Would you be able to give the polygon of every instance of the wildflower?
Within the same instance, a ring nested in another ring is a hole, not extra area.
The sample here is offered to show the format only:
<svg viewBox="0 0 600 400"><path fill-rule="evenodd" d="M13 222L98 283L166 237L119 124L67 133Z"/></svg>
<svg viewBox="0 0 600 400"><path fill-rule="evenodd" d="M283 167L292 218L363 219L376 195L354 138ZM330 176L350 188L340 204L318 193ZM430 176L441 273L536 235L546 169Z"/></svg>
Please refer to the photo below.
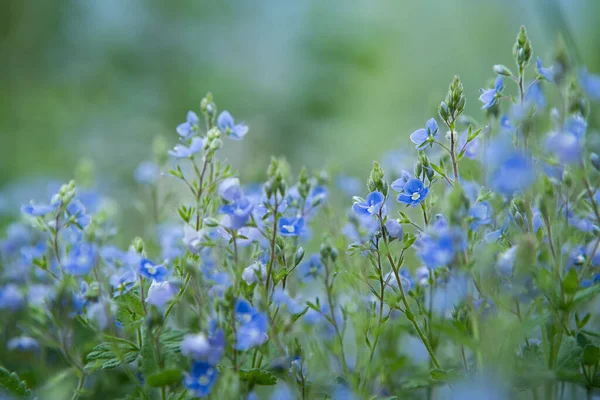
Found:
<svg viewBox="0 0 600 400"><path fill-rule="evenodd" d="M184 145L180 144L176 145L172 151L171 149L168 153L173 156L179 159L184 158L189 158L203 149L205 144L205 139L198 137L193 137L188 147Z"/></svg>
<svg viewBox="0 0 600 400"><path fill-rule="evenodd" d="M43 216L50 213L54 211L57 205L37 204L30 202L30 203L21 207L21 212L30 216L39 217Z"/></svg>
<svg viewBox="0 0 600 400"><path fill-rule="evenodd" d="M401 173L401 177L397 179L391 183L390 187L397 192L402 192L406 184L411 178L411 176L409 172L405 170L404 169Z"/></svg>
<svg viewBox="0 0 600 400"><path fill-rule="evenodd" d="M267 323L268 323L266 314L256 311L246 300L238 300L235 309L236 318L240 324L237 330L236 345L236 349L241 351L262 345L268 338L267 333Z"/></svg>
<svg viewBox="0 0 600 400"><path fill-rule="evenodd" d="M355 177L343 175L339 175L335 181L337 187L344 193L350 196L354 195L360 192L362 185L361 181Z"/></svg>
<svg viewBox="0 0 600 400"><path fill-rule="evenodd" d="M543 67L540 57L537 57L536 63L536 67L538 74L546 80L546 81L553 82L555 77L554 69L553 67L549 67L547 68Z"/></svg>
<svg viewBox="0 0 600 400"><path fill-rule="evenodd" d="M278 227L281 236L299 236L304 230L305 221L303 217L299 217L289 218L283 217L279 219Z"/></svg>
<svg viewBox="0 0 600 400"><path fill-rule="evenodd" d="M86 215L86 210L83 204L79 200L75 199L66 206L66 210L69 216L75 223L80 229L85 229L91 222L91 218L87 213Z"/></svg>
<svg viewBox="0 0 600 400"><path fill-rule="evenodd" d="M248 125L241 123L236 125L233 116L227 111L222 111L217 120L217 125L220 130L224 133L228 135L235 140L241 140L247 134L248 130Z"/></svg>
<svg viewBox="0 0 600 400"><path fill-rule="evenodd" d="M583 141L587 126L586 120L579 116L572 116L566 120L561 131L553 134L547 139L546 144L547 150L555 154L562 163L575 163L580 161L583 149Z"/></svg>
<svg viewBox="0 0 600 400"><path fill-rule="evenodd" d="M502 77L498 76L494 83L494 88L485 90L481 88L481 94L479 98L484 104L482 107L483 109L487 109L493 106L501 95L501 91L504 89Z"/></svg>
<svg viewBox="0 0 600 400"><path fill-rule="evenodd" d="M318 276L323 266L321 262L321 258L320 254L315 253L308 258L309 259L300 263L297 268L297 272L301 280L306 283L311 281Z"/></svg>
<svg viewBox="0 0 600 400"><path fill-rule="evenodd" d="M249 285L250 285L256 282L260 279L264 280L266 277L266 265L259 261L256 261L249 266L244 269L242 273L242 279Z"/></svg>
<svg viewBox="0 0 600 400"><path fill-rule="evenodd" d="M213 365L217 363L222 357L225 347L225 340L224 333L220 328L209 339L202 333L185 335L181 343L181 351L183 355L190 357L198 361L203 360L208 362Z"/></svg>
<svg viewBox="0 0 600 400"><path fill-rule="evenodd" d="M429 189L425 187L422 181L415 178L411 178L405 185L402 192L399 195L397 200L413 207L422 202L428 196Z"/></svg>
<svg viewBox="0 0 600 400"><path fill-rule="evenodd" d="M188 111L186 118L186 122L179 124L176 129L177 133L184 138L188 138L198 129L199 119L196 113L192 111Z"/></svg>
<svg viewBox="0 0 600 400"><path fill-rule="evenodd" d="M151 161L144 161L139 164L134 173L134 178L138 184L143 184L152 185L156 183L160 174L160 170L159 166L155 163Z"/></svg>
<svg viewBox="0 0 600 400"><path fill-rule="evenodd" d="M72 275L79 276L88 274L94 267L97 261L97 250L94 244L83 242L79 242L74 245L69 254L69 256L65 262L64 271Z"/></svg>
<svg viewBox="0 0 600 400"><path fill-rule="evenodd" d="M158 282L163 281L166 276L167 276L168 272L167 268L163 265L156 265L151 261L147 259L141 259L139 267L139 273L144 277Z"/></svg>
<svg viewBox="0 0 600 400"><path fill-rule="evenodd" d="M471 221L471 229L476 229L478 226L490 224L491 220L491 205L487 202L480 202L473 204L469 210L468 215Z"/></svg>
<svg viewBox="0 0 600 400"><path fill-rule="evenodd" d="M190 226L186 224L184 227L184 231L183 242L190 252L197 255L200 251L205 240L203 236L207 233L202 229L197 231Z"/></svg>
<svg viewBox="0 0 600 400"><path fill-rule="evenodd" d="M17 285L13 284L9 284L3 287L0 287L0 310L7 309L15 311L19 309L24 304L25 297Z"/></svg>
<svg viewBox="0 0 600 400"><path fill-rule="evenodd" d="M124 294L129 292L133 287L136 281L136 276L133 270L129 270L124 273L120 275L112 275L110 278L110 283L114 291L114 296L117 297Z"/></svg>
<svg viewBox="0 0 600 400"><path fill-rule="evenodd" d="M410 135L410 140L415 144L417 149L420 150L424 149L428 144L431 146L435 140L439 130L438 125L435 119L432 118L427 121L425 128L421 128Z"/></svg>
<svg viewBox="0 0 600 400"><path fill-rule="evenodd" d="M209 394L216 381L218 374L217 368L204 361L195 361L189 374L187 372L184 380L184 384L188 390L198 397L204 397Z"/></svg>
<svg viewBox="0 0 600 400"><path fill-rule="evenodd" d="M532 164L529 158L523 154L519 153L514 153L506 158L493 172L490 183L492 188L496 191L508 196L512 196L516 192L529 188L535 182L535 175Z"/></svg>
<svg viewBox="0 0 600 400"><path fill-rule="evenodd" d="M353 211L357 214L361 216L372 215L377 215L383 207L385 199L383 194L379 191L375 191L368 194L365 201L356 201L353 206Z"/></svg>
<svg viewBox="0 0 600 400"><path fill-rule="evenodd" d="M472 140L468 142L468 131L464 131L459 138L458 143L458 148L462 151L464 148L464 156L470 159L475 159L479 153L480 146L480 142L479 137L476 137Z"/></svg>
<svg viewBox="0 0 600 400"><path fill-rule="evenodd" d="M393 238L394 239L402 239L404 234L402 225L396 219L388 218L385 224L385 227L388 233L389 237Z"/></svg>
<svg viewBox="0 0 600 400"><path fill-rule="evenodd" d="M240 187L240 183L238 178L228 178L223 180L219 187L218 192L220 197L229 202L233 202L238 199L242 197L242 191Z"/></svg>
<svg viewBox="0 0 600 400"><path fill-rule="evenodd" d="M410 276L410 272L402 268L399 272L399 276L401 281L402 287L405 292L407 292L412 289L413 285L412 277ZM398 284L395 273L391 271L384 276L384 281L386 284L396 288L398 288Z"/></svg>
<svg viewBox="0 0 600 400"><path fill-rule="evenodd" d="M146 299L146 302L155 306L161 308L171 300L174 295L174 290L169 281L165 281L159 282L153 281L148 291L148 295Z"/></svg>
<svg viewBox="0 0 600 400"><path fill-rule="evenodd" d="M241 197L236 199L230 204L223 205L219 210L220 214L225 214L229 216L229 220L225 225L228 229L237 230L243 227L249 219L254 206L250 201L248 197Z"/></svg>
<svg viewBox="0 0 600 400"><path fill-rule="evenodd" d="M600 75L589 74L586 69L582 69L578 74L579 82L583 90L591 99L596 101L600 101Z"/></svg>
<svg viewBox="0 0 600 400"><path fill-rule="evenodd" d="M456 254L463 250L465 246L465 238L464 234L459 228L448 226L445 220L441 219L436 222L428 232L421 234L415 244L417 255L428 268L437 268L443 266L449 266L454 259Z"/></svg>
<svg viewBox="0 0 600 400"><path fill-rule="evenodd" d="M9 350L32 351L38 349L39 345L38 341L30 337L24 335L10 339L7 343L7 349Z"/></svg>

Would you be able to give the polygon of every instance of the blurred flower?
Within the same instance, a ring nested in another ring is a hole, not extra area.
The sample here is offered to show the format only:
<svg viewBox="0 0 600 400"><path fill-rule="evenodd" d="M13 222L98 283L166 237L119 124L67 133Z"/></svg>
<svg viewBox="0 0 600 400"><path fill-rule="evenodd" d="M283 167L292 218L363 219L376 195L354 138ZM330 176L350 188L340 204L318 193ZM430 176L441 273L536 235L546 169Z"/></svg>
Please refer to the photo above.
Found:
<svg viewBox="0 0 600 400"><path fill-rule="evenodd" d="M263 280L266 279L266 265L259 261L256 261L249 266L244 269L242 273L242 279L249 285L250 285L258 281L261 276Z"/></svg>
<svg viewBox="0 0 600 400"><path fill-rule="evenodd" d="M236 199L230 204L227 204L220 207L219 211L221 214L225 214L229 216L229 220L223 225L227 228L233 230L237 230L243 227L249 219L254 206L250 201L249 197L240 197Z"/></svg>
<svg viewBox="0 0 600 400"><path fill-rule="evenodd" d="M358 201L354 203L353 208L354 212L359 215L363 216L368 215L375 215L379 213L384 204L385 199L382 193L375 191L368 194L365 201Z"/></svg>
<svg viewBox="0 0 600 400"><path fill-rule="evenodd" d="M321 258L320 254L316 253L311 255L308 259L300 263L300 264L297 268L297 273L302 281L306 283L311 281L318 276L323 266L321 262Z"/></svg>
<svg viewBox="0 0 600 400"><path fill-rule="evenodd" d="M537 57L536 63L536 67L537 71L541 77L550 82L554 82L554 68L552 67L547 68L543 67L540 57Z"/></svg>
<svg viewBox="0 0 600 400"><path fill-rule="evenodd" d="M68 217L74 219L74 221L80 229L85 229L91 222L91 218L87 213L86 215L86 210L84 206L78 199L75 199L66 206L66 210L68 214Z"/></svg>
<svg viewBox="0 0 600 400"><path fill-rule="evenodd" d="M362 182L358 178L350 176L343 175L339 175L335 181L336 185L341 191L347 195L351 196L355 195L361 191L362 187Z"/></svg>
<svg viewBox="0 0 600 400"><path fill-rule="evenodd" d="M139 164L134 173L134 178L138 184L145 184L152 185L156 183L160 174L160 170L159 166L155 163L151 161L144 161Z"/></svg>
<svg viewBox="0 0 600 400"><path fill-rule="evenodd" d="M37 340L27 336L21 336L10 339L7 343L7 349L10 350L31 351L35 350L39 348L39 344Z"/></svg>
<svg viewBox="0 0 600 400"><path fill-rule="evenodd" d="M227 111L222 111L218 117L217 121L217 125L219 129L230 137L235 140L241 140L247 134L248 130L248 126L242 123L236 125L233 116Z"/></svg>
<svg viewBox="0 0 600 400"><path fill-rule="evenodd" d="M435 119L431 117L426 123L426 127L417 130L410 135L410 140L415 144L417 149L421 150L425 148L428 144L431 146L435 140L439 130L438 125Z"/></svg>
<svg viewBox="0 0 600 400"><path fill-rule="evenodd" d="M210 364L204 361L195 361L189 374L187 372L184 381L185 387L197 397L204 397L209 394L216 381L218 374L218 370Z"/></svg>
<svg viewBox="0 0 600 400"><path fill-rule="evenodd" d="M490 181L490 186L496 191L507 196L511 196L516 192L524 190L530 187L535 182L535 173L530 159L522 153L513 153L505 158L493 171Z"/></svg>
<svg viewBox="0 0 600 400"><path fill-rule="evenodd" d="M483 109L487 109L493 106L501 95L501 91L502 91L504 87L502 78L499 75L494 82L494 88L485 90L481 88L481 94L479 100L484 103L482 107Z"/></svg>
<svg viewBox="0 0 600 400"><path fill-rule="evenodd" d="M55 210L57 205L37 204L32 202L28 204L21 207L21 212L28 215L32 216L37 217L43 216L52 212Z"/></svg>
<svg viewBox="0 0 600 400"><path fill-rule="evenodd" d="M303 217L297 217L291 218L281 217L278 224L280 234L283 236L298 236L302 234L304 230L305 221Z"/></svg>
<svg viewBox="0 0 600 400"><path fill-rule="evenodd" d="M115 298L129 292L133 287L136 281L136 276L135 271L129 270L124 273L120 275L112 275L110 278L110 283L113 289Z"/></svg>
<svg viewBox="0 0 600 400"><path fill-rule="evenodd" d="M581 87L588 97L596 101L600 101L600 75L589 74L586 68L579 71L578 76Z"/></svg>
<svg viewBox="0 0 600 400"><path fill-rule="evenodd" d="M162 308L166 304L173 298L174 294L174 290L169 281L165 281L159 282L153 281L148 291L146 302L155 306L158 308Z"/></svg>
<svg viewBox="0 0 600 400"><path fill-rule="evenodd" d="M181 351L183 355L190 357L198 361L202 360L207 361L214 366L221 358L225 348L225 338L224 333L220 328L209 339L202 333L185 335L181 343Z"/></svg>
<svg viewBox="0 0 600 400"><path fill-rule="evenodd" d="M393 181L390 186L394 191L399 192L399 193L403 191L406 184L411 178L411 176L409 172L405 170L404 169L401 173L401 177Z"/></svg>
<svg viewBox="0 0 600 400"><path fill-rule="evenodd" d="M470 159L474 159L478 156L480 147L480 141L479 137L475 137L474 139L467 143L468 137L468 131L465 130L459 138L458 144L458 148L462 151L463 147L465 149L464 156Z"/></svg>
<svg viewBox="0 0 600 400"><path fill-rule="evenodd" d="M225 178L219 186L218 193L221 198L229 202L233 202L238 199L242 197L242 191L240 187L240 183L238 178Z"/></svg>
<svg viewBox="0 0 600 400"><path fill-rule="evenodd" d="M236 343L235 349L242 351L261 345L268 339L267 333L267 325L268 323L266 314L256 311L246 300L238 300L236 304L235 311L236 319L240 324L237 330Z"/></svg>
<svg viewBox="0 0 600 400"><path fill-rule="evenodd" d="M421 180L415 178L411 178L405 185L402 192L399 195L397 200L402 203L404 203L413 207L422 202L427 196L429 192L429 188L426 188Z"/></svg>
<svg viewBox="0 0 600 400"><path fill-rule="evenodd" d="M402 239L404 234L402 225L396 219L388 218L385 224L385 227L388 233L389 237L393 238L394 239Z"/></svg>
<svg viewBox="0 0 600 400"><path fill-rule="evenodd" d="M176 130L179 135L186 139L190 137L198 127L199 119L196 113L192 111L188 111L186 118L186 122L182 123L177 126Z"/></svg>
<svg viewBox="0 0 600 400"><path fill-rule="evenodd" d="M64 267L64 271L72 275L79 276L88 274L94 267L97 261L97 247L93 244L82 242L78 242L73 246L65 263Z"/></svg>
<svg viewBox="0 0 600 400"><path fill-rule="evenodd" d="M580 161L583 149L583 141L587 126L586 120L579 116L570 116L565 122L561 131L551 134L546 143L547 150L555 154L562 163L575 163Z"/></svg>
<svg viewBox="0 0 600 400"><path fill-rule="evenodd" d="M25 297L17 285L13 284L8 284L5 286L0 288L0 310L4 309L8 309L14 311L18 310L24 304Z"/></svg>

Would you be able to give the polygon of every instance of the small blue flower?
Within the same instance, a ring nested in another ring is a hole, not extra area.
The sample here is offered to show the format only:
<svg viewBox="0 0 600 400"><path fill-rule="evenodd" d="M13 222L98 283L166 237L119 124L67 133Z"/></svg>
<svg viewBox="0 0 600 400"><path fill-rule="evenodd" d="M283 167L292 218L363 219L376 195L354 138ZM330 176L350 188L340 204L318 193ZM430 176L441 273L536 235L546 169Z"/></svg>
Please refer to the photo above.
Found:
<svg viewBox="0 0 600 400"><path fill-rule="evenodd" d="M223 355L225 347L225 338L223 330L219 329L208 339L203 333L193 334L189 334L184 337L181 343L181 351L183 355L190 357L198 361L207 361L212 365L217 364Z"/></svg>
<svg viewBox="0 0 600 400"><path fill-rule="evenodd" d="M486 225L491 223L491 205L487 202L479 202L473 205L472 205L468 213L468 215L471 220L471 229L475 229L479 226Z"/></svg>
<svg viewBox="0 0 600 400"><path fill-rule="evenodd" d="M416 144L416 148L420 150L424 149L428 144L431 146L435 140L439 130L438 125L435 119L431 117L426 124L426 128L422 128L416 131L410 135L411 141Z"/></svg>
<svg viewBox="0 0 600 400"><path fill-rule="evenodd" d="M199 152L204 148L205 138L195 137L191 141L189 147L179 144L174 147L174 149L169 151L168 153L173 156L179 159L188 158Z"/></svg>
<svg viewBox="0 0 600 400"><path fill-rule="evenodd" d="M222 111L217 120L217 125L219 129L230 137L235 140L241 140L247 134L248 130L248 126L242 123L236 125L233 116L227 111Z"/></svg>
<svg viewBox="0 0 600 400"><path fill-rule="evenodd" d="M40 217L53 212L56 208L56 206L44 204L36 204L32 202L28 204L21 207L21 212L28 215L36 217Z"/></svg>
<svg viewBox="0 0 600 400"><path fill-rule="evenodd" d="M403 228L402 226L396 219L388 218L385 224L385 226L389 236L394 239L402 239L403 237Z"/></svg>
<svg viewBox="0 0 600 400"><path fill-rule="evenodd" d="M535 173L530 159L524 155L519 153L514 153L506 158L493 172L490 183L492 188L496 191L508 196L512 196L516 192L524 190L530 187L535 181Z"/></svg>
<svg viewBox="0 0 600 400"><path fill-rule="evenodd" d="M153 281L148 291L148 295L145 301L149 304L151 304L160 309L164 307L173 297L175 292L169 281L156 282L158 281Z"/></svg>
<svg viewBox="0 0 600 400"><path fill-rule="evenodd" d="M600 101L600 75L589 74L586 69L582 69L578 74L580 85L589 98L596 101Z"/></svg>
<svg viewBox="0 0 600 400"><path fill-rule="evenodd" d="M176 129L178 134L184 138L189 138L195 131L198 127L199 119L196 113L192 111L188 111L186 118L186 122L179 124Z"/></svg>
<svg viewBox="0 0 600 400"><path fill-rule="evenodd" d="M430 188L426 188L421 180L413 178L408 181L405 185L402 192L399 195L397 200L402 203L404 203L413 207L420 203L427 197Z"/></svg>
<svg viewBox="0 0 600 400"><path fill-rule="evenodd" d="M546 144L547 150L555 154L562 163L576 163L580 161L583 150L583 141L587 127L586 121L581 116L571 116L565 122L562 131L553 134L547 139Z"/></svg>
<svg viewBox="0 0 600 400"><path fill-rule="evenodd" d="M94 244L83 242L78 242L73 246L65 263L64 270L71 275L80 276L88 274L96 264L97 258L97 250Z"/></svg>
<svg viewBox="0 0 600 400"><path fill-rule="evenodd" d="M536 63L537 71L541 77L543 77L546 81L553 82L555 77L554 69L553 67L545 68L543 66L540 57L537 57Z"/></svg>
<svg viewBox="0 0 600 400"><path fill-rule="evenodd" d="M355 202L352 208L355 213L361 216L372 215L377 215L383 207L385 199L384 195L377 191L375 191L368 194L365 201L359 201Z"/></svg>
<svg viewBox="0 0 600 400"><path fill-rule="evenodd" d="M238 178L228 178L223 180L219 187L218 192L220 197L229 202L232 202L242 197L243 195L242 191L240 187L240 182Z"/></svg>
<svg viewBox="0 0 600 400"><path fill-rule="evenodd" d="M10 339L7 343L7 350L31 351L36 350L40 347L38 341L30 337L26 336L21 336Z"/></svg>
<svg viewBox="0 0 600 400"><path fill-rule="evenodd" d="M411 178L411 176L409 172L405 170L402 170L401 175L401 177L393 181L390 186L394 191L399 192L399 193L403 191L405 185Z"/></svg>
<svg viewBox="0 0 600 400"><path fill-rule="evenodd" d="M168 273L167 268L163 265L156 265L151 261L147 259L143 259L140 261L139 272L143 277L154 280L159 282L164 280Z"/></svg>
<svg viewBox="0 0 600 400"><path fill-rule="evenodd" d="M185 375L184 384L188 390L198 397L206 397L210 392L215 383L218 376L218 369L205 361L198 361L193 364L190 373Z"/></svg>
<svg viewBox="0 0 600 400"><path fill-rule="evenodd" d="M138 184L143 184L152 185L156 183L160 174L160 169L158 165L154 162L150 161L144 161L139 164L134 173L134 178Z"/></svg>
<svg viewBox="0 0 600 400"><path fill-rule="evenodd" d="M68 204L66 208L67 213L70 218L74 218L75 223L79 228L84 229L91 223L91 218L87 213L86 215L86 210L83 204L79 200L75 199Z"/></svg>
<svg viewBox="0 0 600 400"><path fill-rule="evenodd" d="M13 284L9 284L3 287L0 287L0 310L7 309L15 311L19 309L24 304L25 297L17 285Z"/></svg>
<svg viewBox="0 0 600 400"><path fill-rule="evenodd" d="M283 217L279 219L278 227L281 236L297 236L301 235L304 231L305 221L303 217L297 217L289 218Z"/></svg>
<svg viewBox="0 0 600 400"><path fill-rule="evenodd" d="M464 156L470 159L474 159L478 156L480 147L480 142L479 137L476 137L467 143L468 135L468 131L464 131L462 135L459 138L458 144L458 148L462 151L464 147Z"/></svg>
<svg viewBox="0 0 600 400"><path fill-rule="evenodd" d="M236 349L242 351L261 345L268 339L267 330L268 321L265 313L261 313L254 309L247 301L241 299L236 302L235 311L235 316L240 325L237 331L236 344Z"/></svg>
<svg viewBox="0 0 600 400"><path fill-rule="evenodd" d="M126 293L130 291L133 287L136 282L136 275L133 270L129 270L124 273L120 275L112 275L110 278L110 284L113 289L115 298Z"/></svg>
<svg viewBox="0 0 600 400"><path fill-rule="evenodd" d="M481 94L479 98L484 104L482 107L483 109L487 109L491 107L496 103L497 99L501 94L504 87L502 77L498 76L495 81L494 88L485 90L483 89L480 90Z"/></svg>
<svg viewBox="0 0 600 400"><path fill-rule="evenodd" d="M254 206L248 197L241 197L236 199L233 203L224 205L220 207L219 211L221 214L225 214L229 216L229 220L227 224L225 224L227 228L234 230L238 230L244 226L250 217Z"/></svg>
<svg viewBox="0 0 600 400"><path fill-rule="evenodd" d="M464 232L456 227L450 227L443 217L436 221L429 231L421 234L415 243L416 254L427 268L437 268L443 266L449 266L457 254L465 248L466 244L466 240Z"/></svg>
<svg viewBox="0 0 600 400"><path fill-rule="evenodd" d="M323 266L321 262L320 254L315 253L309 257L309 259L300 263L297 268L297 272L300 277L301 281L305 282L309 282L318 277Z"/></svg>
<svg viewBox="0 0 600 400"><path fill-rule="evenodd" d="M541 110L545 108L546 104L546 100L543 92L541 82L537 81L531 84L527 90L524 97L524 101L526 105L531 106L535 106L537 110ZM524 109L527 110L527 108Z"/></svg>

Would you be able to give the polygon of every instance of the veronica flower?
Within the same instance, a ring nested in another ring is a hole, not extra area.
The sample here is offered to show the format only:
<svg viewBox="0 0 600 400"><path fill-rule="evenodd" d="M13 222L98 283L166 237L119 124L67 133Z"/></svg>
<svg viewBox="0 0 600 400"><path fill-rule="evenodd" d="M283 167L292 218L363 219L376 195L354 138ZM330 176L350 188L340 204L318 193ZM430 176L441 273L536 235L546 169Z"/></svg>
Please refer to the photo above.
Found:
<svg viewBox="0 0 600 400"><path fill-rule="evenodd" d="M13 284L8 284L5 286L0 288L0 310L5 309L13 310L14 311L20 309L24 302L25 297L17 285Z"/></svg>
<svg viewBox="0 0 600 400"><path fill-rule="evenodd" d="M352 208L355 213L362 216L371 215L377 215L383 207L385 200L385 198L382 193L375 191L368 194L365 201L356 201Z"/></svg>
<svg viewBox="0 0 600 400"><path fill-rule="evenodd" d="M10 350L31 351L39 349L39 344L37 340L27 336L20 336L10 339L7 343L7 349Z"/></svg>
<svg viewBox="0 0 600 400"><path fill-rule="evenodd" d="M236 343L235 349L242 351L261 345L268 339L267 330L268 321L265 313L261 313L257 311L245 300L238 300L236 304L235 311L236 319L240 324L237 330Z"/></svg>
<svg viewBox="0 0 600 400"><path fill-rule="evenodd" d="M86 215L86 210L83 204L79 200L75 199L66 206L66 210L70 219L72 217L79 228L84 229L91 223L91 218L87 213Z"/></svg>
<svg viewBox="0 0 600 400"><path fill-rule="evenodd" d="M139 267L139 273L144 277L159 282L164 280L168 273L167 268L163 265L156 265L151 261L147 259L141 259Z"/></svg>
<svg viewBox="0 0 600 400"><path fill-rule="evenodd" d="M150 161L144 161L139 164L134 173L134 178L138 184L143 184L152 185L156 183L160 174L160 169L158 165L154 162Z"/></svg>
<svg viewBox="0 0 600 400"><path fill-rule="evenodd" d="M582 69L578 74L579 82L581 87L588 97L596 101L600 101L600 75L589 74L586 69Z"/></svg>
<svg viewBox="0 0 600 400"><path fill-rule="evenodd" d="M308 259L300 263L297 268L297 272L301 280L306 283L311 281L319 275L321 270L323 266L321 262L320 254L316 253L311 255Z"/></svg>
<svg viewBox="0 0 600 400"><path fill-rule="evenodd" d="M479 202L474 204L473 204L469 210L468 215L471 221L471 229L475 229L479 226L483 225L487 225L491 223L491 205L487 202Z"/></svg>
<svg viewBox="0 0 600 400"><path fill-rule="evenodd" d="M388 233L389 237L393 238L394 239L402 239L403 237L403 228L401 224L396 219L388 218L385 224L385 227Z"/></svg>
<svg viewBox="0 0 600 400"><path fill-rule="evenodd" d="M405 170L404 169L401 173L401 177L393 181L390 186L394 191L399 192L399 193L403 191L406 184L411 178L411 176L409 172Z"/></svg>
<svg viewBox="0 0 600 400"><path fill-rule="evenodd" d="M242 273L242 279L249 285L259 281L259 279L266 280L266 265L259 261L256 261L249 266L244 269Z"/></svg>
<svg viewBox="0 0 600 400"><path fill-rule="evenodd" d="M231 114L227 111L222 111L217 120L217 125L219 129L230 137L235 140L241 140L247 134L248 130L248 126L244 123L236 124Z"/></svg>
<svg viewBox="0 0 600 400"><path fill-rule="evenodd" d="M546 81L553 82L555 77L554 68L552 67L547 68L543 67L540 57L537 57L536 63L536 67L538 74L546 80Z"/></svg>
<svg viewBox="0 0 600 400"><path fill-rule="evenodd" d="M220 197L229 202L233 202L238 199L242 197L242 191L240 187L240 183L238 178L225 178L219 186L218 193Z"/></svg>
<svg viewBox="0 0 600 400"><path fill-rule="evenodd" d="M576 163L580 161L583 150L583 142L587 126L586 120L579 116L572 116L566 120L561 131L550 135L546 142L546 146L547 150L555 154L562 163Z"/></svg>
<svg viewBox="0 0 600 400"><path fill-rule="evenodd" d="M186 122L179 124L176 129L177 133L184 138L189 138L195 131L198 127L199 119L196 113L192 111L188 111L186 118Z"/></svg>
<svg viewBox="0 0 600 400"><path fill-rule="evenodd" d="M452 227L448 226L444 219L440 219L433 225L429 231L421 234L415 243L415 247L417 255L428 268L437 268L443 266L449 266L457 254L463 250L466 246L464 233L457 227Z"/></svg>
<svg viewBox="0 0 600 400"><path fill-rule="evenodd" d="M430 147L434 142L439 130L438 125L435 119L433 117L427 121L425 129L424 127L414 132L410 136L410 140L415 144L417 149L421 150L425 148L429 143Z"/></svg>
<svg viewBox="0 0 600 400"><path fill-rule="evenodd" d="M458 143L458 147L461 151L464 147L464 156L470 159L474 159L478 156L480 147L480 141L479 137L475 137L474 139L467 143L468 135L468 131L465 130L459 138Z"/></svg>
<svg viewBox="0 0 600 400"><path fill-rule="evenodd" d="M191 141L189 147L181 144L176 145L172 151L171 149L168 153L176 158L180 159L184 158L188 158L201 151L204 147L205 143L205 138L195 137Z"/></svg>
<svg viewBox="0 0 600 400"><path fill-rule="evenodd" d="M530 187L535 181L535 173L530 159L526 156L520 153L513 153L504 160L493 172L490 182L491 187L496 191L508 196L512 196L516 192L524 190Z"/></svg>
<svg viewBox="0 0 600 400"><path fill-rule="evenodd" d="M190 373L186 373L184 381L185 387L197 397L206 397L210 392L216 381L218 374L217 368L204 361L198 361L193 364Z"/></svg>
<svg viewBox="0 0 600 400"><path fill-rule="evenodd" d="M222 357L225 347L225 338L224 333L220 328L208 339L205 334L202 333L185 335L181 343L181 351L183 355L190 357L198 361L207 361L214 366Z"/></svg>
<svg viewBox="0 0 600 400"><path fill-rule="evenodd" d="M69 254L64 266L64 271L72 275L80 276L88 274L96 264L97 258L97 247L93 244L83 242L79 242L74 245Z"/></svg>
<svg viewBox="0 0 600 400"><path fill-rule="evenodd" d="M112 275L110 278L110 283L113 289L115 298L128 292L132 289L136 282L136 276L135 271L129 270L124 273L120 275Z"/></svg>
<svg viewBox="0 0 600 400"><path fill-rule="evenodd" d="M153 281L148 291L146 302L155 306L160 309L164 307L173 297L175 293L174 289L168 281L156 282L158 281Z"/></svg>
<svg viewBox="0 0 600 400"><path fill-rule="evenodd" d="M281 236L298 236L304 232L305 221L303 217L297 217L289 218L283 217L279 219L278 227Z"/></svg>
<svg viewBox="0 0 600 400"><path fill-rule="evenodd" d="M481 94L479 100L484 103L482 107L483 109L487 109L493 106L501 95L501 93L504 87L502 77L498 76L495 81L493 89L486 89L488 90L481 89Z"/></svg>
<svg viewBox="0 0 600 400"><path fill-rule="evenodd" d="M408 181L405 185L402 192L399 195L397 200L402 203L404 203L413 207L422 202L427 196L430 189L426 188L421 180L413 178Z"/></svg>
<svg viewBox="0 0 600 400"><path fill-rule="evenodd" d="M220 214L225 214L229 216L229 220L226 226L228 229L237 230L243 227L249 219L254 206L250 201L248 197L241 197L236 199L230 204L223 205L219 210Z"/></svg>
<svg viewBox="0 0 600 400"><path fill-rule="evenodd" d="M184 226L184 231L183 242L190 252L197 255L200 251L205 241L204 237L207 232L203 229L197 231L190 226L186 224Z"/></svg>
<svg viewBox="0 0 600 400"><path fill-rule="evenodd" d="M40 217L53 212L56 208L56 205L40 204L36 204L32 202L28 204L21 207L21 212L30 216Z"/></svg>

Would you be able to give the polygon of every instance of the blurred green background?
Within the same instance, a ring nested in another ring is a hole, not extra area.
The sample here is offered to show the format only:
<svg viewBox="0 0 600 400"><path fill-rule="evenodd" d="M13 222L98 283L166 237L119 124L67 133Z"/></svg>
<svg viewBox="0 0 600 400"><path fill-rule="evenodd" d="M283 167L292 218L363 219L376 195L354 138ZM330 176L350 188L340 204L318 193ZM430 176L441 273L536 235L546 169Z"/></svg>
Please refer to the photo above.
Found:
<svg viewBox="0 0 600 400"><path fill-rule="evenodd" d="M468 100L467 113L480 117L478 91L492 76L492 64L501 63L512 66L511 49L520 24L526 24L536 55L549 62L558 32L565 34L572 52L595 73L600 72L600 3L596 0L555 0L349 1L259 1L68 0L58 1L2 0L0 12L0 209L8 210L25 201L49 179L68 180L80 158L90 158L97 166L98 175L108 190L132 186L134 166L151 154L151 138L160 133L176 144L175 126L184 120L187 109L195 109L207 91L212 91L219 106L250 125L250 133L243 142L227 142L226 155L248 180L259 177L272 154L285 155L295 167L303 163L315 168L329 166L365 178L372 160L381 158L383 152L409 146L408 135L433 115L454 74L462 76Z"/></svg>

